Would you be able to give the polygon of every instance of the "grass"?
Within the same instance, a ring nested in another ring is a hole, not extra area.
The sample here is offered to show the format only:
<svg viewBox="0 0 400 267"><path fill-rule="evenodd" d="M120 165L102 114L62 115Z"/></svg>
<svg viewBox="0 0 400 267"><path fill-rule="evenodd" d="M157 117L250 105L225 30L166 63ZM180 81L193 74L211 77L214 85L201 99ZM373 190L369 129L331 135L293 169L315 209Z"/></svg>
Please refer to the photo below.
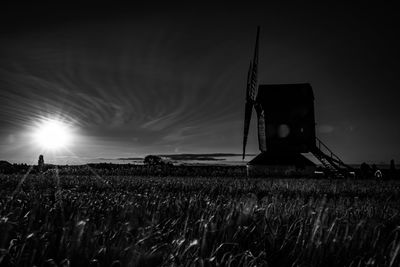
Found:
<svg viewBox="0 0 400 267"><path fill-rule="evenodd" d="M54 173L43 177L31 175L20 185L22 175L0 176L0 265L5 266L239 266L400 266L400 182L311 180L307 179L281 179L277 180L202 178L161 178L114 176L109 177L58 175Z"/></svg>

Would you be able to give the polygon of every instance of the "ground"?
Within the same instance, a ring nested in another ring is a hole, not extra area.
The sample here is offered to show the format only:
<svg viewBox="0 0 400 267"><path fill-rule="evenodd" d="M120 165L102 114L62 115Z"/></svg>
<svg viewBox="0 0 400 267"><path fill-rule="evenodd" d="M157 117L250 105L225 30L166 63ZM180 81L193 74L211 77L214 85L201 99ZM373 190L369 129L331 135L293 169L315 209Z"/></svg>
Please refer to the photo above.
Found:
<svg viewBox="0 0 400 267"><path fill-rule="evenodd" d="M400 182L388 181L358 181L291 179L190 178L111 176L107 177L60 175L55 172L40 176L0 175L0 266L7 266L226 266L400 266Z"/></svg>

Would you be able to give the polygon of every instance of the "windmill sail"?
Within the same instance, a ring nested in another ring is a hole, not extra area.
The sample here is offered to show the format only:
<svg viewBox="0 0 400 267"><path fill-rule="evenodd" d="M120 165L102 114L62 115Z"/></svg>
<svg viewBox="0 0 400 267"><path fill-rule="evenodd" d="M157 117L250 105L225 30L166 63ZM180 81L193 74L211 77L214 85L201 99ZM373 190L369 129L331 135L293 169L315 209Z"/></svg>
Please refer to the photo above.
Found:
<svg viewBox="0 0 400 267"><path fill-rule="evenodd" d="M244 129L243 144L243 160L245 157L245 152L251 119L253 107L256 99L257 94L258 80L258 57L259 39L259 35L260 27L258 27L257 32L255 48L253 59L253 64L250 64L247 80L246 96L245 113Z"/></svg>
<svg viewBox="0 0 400 267"><path fill-rule="evenodd" d="M265 115L264 111L261 106L262 105L256 104L257 118L258 116L257 122L258 120L258 132L259 150L263 152L264 152L267 150L266 145L266 130Z"/></svg>
<svg viewBox="0 0 400 267"><path fill-rule="evenodd" d="M257 27L257 34L256 38L255 49L253 59L252 70L251 75L250 90L249 95L250 93L250 98L254 101L256 100L258 85L258 59L259 41L259 37L260 27Z"/></svg>
<svg viewBox="0 0 400 267"><path fill-rule="evenodd" d="M250 96L250 87L251 83L250 78L252 70L252 65L250 61L250 66L248 72L247 83L246 94L245 113L244 127L243 144L243 160L245 157L245 150L247 142L248 135L251 119L253 107L253 102Z"/></svg>

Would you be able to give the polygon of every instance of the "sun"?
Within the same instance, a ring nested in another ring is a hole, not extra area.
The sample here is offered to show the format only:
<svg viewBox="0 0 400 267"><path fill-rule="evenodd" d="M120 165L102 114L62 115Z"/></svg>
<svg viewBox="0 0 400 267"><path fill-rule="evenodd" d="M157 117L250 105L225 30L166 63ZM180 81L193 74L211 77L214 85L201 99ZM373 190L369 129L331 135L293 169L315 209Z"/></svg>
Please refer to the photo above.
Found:
<svg viewBox="0 0 400 267"><path fill-rule="evenodd" d="M72 135L71 130L68 124L60 120L51 119L47 119L42 121L37 127L33 135L35 143L42 148L46 150L57 150L62 148L66 148L72 141Z"/></svg>

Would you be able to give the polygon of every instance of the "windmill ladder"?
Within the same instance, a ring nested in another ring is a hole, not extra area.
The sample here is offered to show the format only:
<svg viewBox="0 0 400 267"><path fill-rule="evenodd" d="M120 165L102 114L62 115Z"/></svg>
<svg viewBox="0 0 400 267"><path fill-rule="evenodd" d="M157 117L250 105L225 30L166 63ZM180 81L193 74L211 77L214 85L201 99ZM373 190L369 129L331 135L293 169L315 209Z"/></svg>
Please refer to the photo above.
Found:
<svg viewBox="0 0 400 267"><path fill-rule="evenodd" d="M316 136L316 145L312 151L311 151L314 156L320 161L326 170L328 175L335 178L346 178L351 177L355 170L350 166L346 164L335 154L319 139Z"/></svg>

